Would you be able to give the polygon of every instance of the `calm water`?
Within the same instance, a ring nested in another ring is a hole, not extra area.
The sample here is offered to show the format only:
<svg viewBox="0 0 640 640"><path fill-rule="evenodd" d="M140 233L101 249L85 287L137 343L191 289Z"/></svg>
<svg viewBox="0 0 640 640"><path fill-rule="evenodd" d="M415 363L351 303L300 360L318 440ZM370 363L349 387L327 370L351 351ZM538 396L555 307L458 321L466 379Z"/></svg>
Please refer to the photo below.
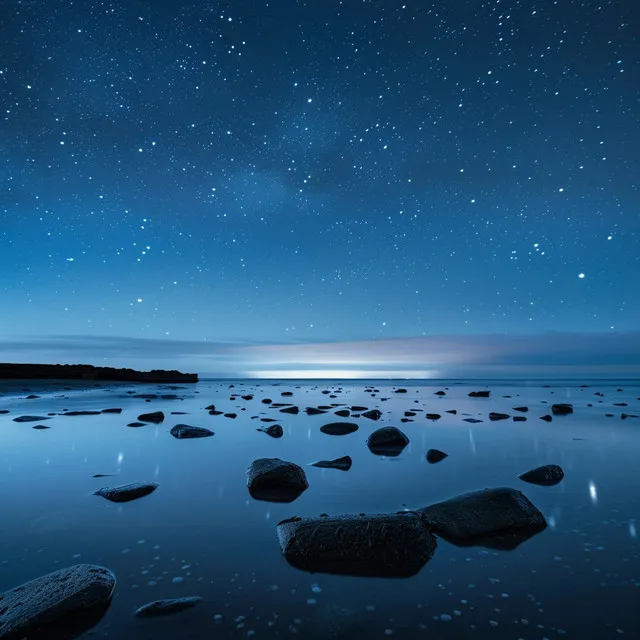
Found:
<svg viewBox="0 0 640 640"><path fill-rule="evenodd" d="M640 418L621 419L621 413L640 414L639 382L595 382L581 390L579 383L523 384L402 384L409 392L396 395L391 384L373 383L380 392L371 397L364 383L233 383L206 381L177 390L157 385L43 385L26 381L0 387L0 408L11 412L0 416L0 502L3 508L0 535L0 592L53 570L81 562L101 564L116 572L118 582L112 606L91 634L125 640L180 638L416 638L513 640L640 637L640 562L636 520L640 518L637 472L640 450ZM389 511L422 506L460 493L491 486L509 486L522 490L546 516L551 526L512 552L457 547L440 540L434 557L417 576L407 579L370 579L305 573L290 567L280 553L275 523L290 516ZM276 504L250 499L244 471L258 457L280 457L305 467L310 486L293 504ZM266 397L304 407L332 403L361 404L384 411L382 420L355 419L361 430L341 438L320 433L320 426L339 417L282 414L259 401ZM136 607L155 599L194 595L205 598L199 607L168 618L143 620L132 617ZM370 432L387 424L401 428L412 442L398 458L377 458L364 444ZM145 480L159 482L156 493L119 506L91 494L99 487ZM32 430L33 423L12 422L17 415L106 408L123 407L121 415L51 418L48 430ZM562 464L567 477L556 487L536 487L517 480L520 473L543 463ZM213 438L178 441L168 431L178 421L215 430ZM529 405L528 422L488 421L489 411L509 412L518 405ZM354 464L349 472L306 466L312 461L351 455ZM285 430L283 439L273 439L255 429L262 425L254 416L274 416ZM168 415L163 425L128 428L140 413L160 409ZM550 412L552 402L572 402L576 413L545 423L538 417ZM146 401L126 394L133 389L137 393L177 393L184 399ZM443 415L437 423L418 414L412 422L401 424L404 411L418 408ZM450 457L433 466L425 461L428 448L442 448ZM209 415L203 408L212 403L220 410L238 413L237 419ZM468 391L490 387L491 399L468 399ZM484 420L476 425L463 422L464 412ZM254 394L254 400L230 399L230 393ZM112 478L91 478L96 473L118 473ZM339 390L334 399L321 392L325 389ZM447 396L437 397L434 392L447 386ZM27 401L28 389L42 397ZM279 395L289 389L295 393L291 399Z"/></svg>

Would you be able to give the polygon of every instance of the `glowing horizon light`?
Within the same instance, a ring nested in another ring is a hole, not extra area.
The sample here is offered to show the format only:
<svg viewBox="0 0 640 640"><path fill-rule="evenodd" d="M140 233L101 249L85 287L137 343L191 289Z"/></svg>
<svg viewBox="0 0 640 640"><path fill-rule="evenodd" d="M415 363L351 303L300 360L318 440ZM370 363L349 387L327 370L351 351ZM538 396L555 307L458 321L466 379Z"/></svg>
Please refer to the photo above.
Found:
<svg viewBox="0 0 640 640"><path fill-rule="evenodd" d="M273 379L424 379L439 378L439 373L435 370L375 370L369 371L365 370L331 369L301 370L291 369L289 370L259 370L247 372L246 377L250 378Z"/></svg>

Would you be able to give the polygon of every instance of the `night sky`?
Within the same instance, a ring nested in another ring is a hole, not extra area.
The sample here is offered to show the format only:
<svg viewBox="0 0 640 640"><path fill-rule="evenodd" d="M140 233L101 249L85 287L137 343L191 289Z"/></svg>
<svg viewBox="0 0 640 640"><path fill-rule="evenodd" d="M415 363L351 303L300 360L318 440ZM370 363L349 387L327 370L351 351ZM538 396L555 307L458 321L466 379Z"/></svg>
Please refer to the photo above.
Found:
<svg viewBox="0 0 640 640"><path fill-rule="evenodd" d="M185 2L181 0L1 0L0 15L0 360L70 362L188 369L216 374L261 375L275 371L416 371L423 375L447 375L472 355L500 370L507 353L523 367L544 342L549 354L571 342L574 354L556 362L572 371L640 371L640 7L637 0L450 0L434 3L415 0L250 0ZM450 359L434 348L446 342ZM618 348L620 359L605 358Z"/></svg>

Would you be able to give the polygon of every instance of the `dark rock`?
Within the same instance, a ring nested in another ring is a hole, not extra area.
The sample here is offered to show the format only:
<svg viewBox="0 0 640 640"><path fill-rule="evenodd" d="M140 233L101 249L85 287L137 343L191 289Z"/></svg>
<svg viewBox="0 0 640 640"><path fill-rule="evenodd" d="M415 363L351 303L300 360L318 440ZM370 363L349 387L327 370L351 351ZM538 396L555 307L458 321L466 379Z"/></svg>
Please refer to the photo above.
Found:
<svg viewBox="0 0 640 640"><path fill-rule="evenodd" d="M552 420L552 416L550 415L546 415L539 418L547 422L551 422Z"/></svg>
<svg viewBox="0 0 640 640"><path fill-rule="evenodd" d="M291 502L307 489L309 485L303 469L297 464L276 458L262 458L254 461L250 466L247 472L247 484L250 494L254 499L275 502Z"/></svg>
<svg viewBox="0 0 640 640"><path fill-rule="evenodd" d="M446 413L447 413L455 415L457 414L457 410L453 409L454 410L447 410Z"/></svg>
<svg viewBox="0 0 640 640"><path fill-rule="evenodd" d="M87 416L98 415L102 412L99 411L81 410L77 411L69 411L62 413L58 414L60 415L65 416Z"/></svg>
<svg viewBox="0 0 640 640"><path fill-rule="evenodd" d="M573 413L573 408L571 404L562 403L560 404L552 404L552 411L553 415L567 415Z"/></svg>
<svg viewBox="0 0 640 640"><path fill-rule="evenodd" d="M382 416L382 412L380 410L376 409L372 409L362 413L362 416L375 421L379 420Z"/></svg>
<svg viewBox="0 0 640 640"><path fill-rule="evenodd" d="M153 423L163 423L165 416L162 411L157 411L150 413L142 414L137 417L138 421Z"/></svg>
<svg viewBox="0 0 640 640"><path fill-rule="evenodd" d="M287 391L285 391L281 393L281 396L288 397L293 396L293 392Z"/></svg>
<svg viewBox="0 0 640 640"><path fill-rule="evenodd" d="M513 418L512 418L514 422L522 422L527 421L527 417L523 416L513 416Z"/></svg>
<svg viewBox="0 0 640 640"><path fill-rule="evenodd" d="M202 597L181 597L183 598L167 599L154 601L144 605L137 609L134 614L137 617L147 618L160 616L177 613L192 608L202 601Z"/></svg>
<svg viewBox="0 0 640 640"><path fill-rule="evenodd" d="M224 417L226 417L230 419L235 419L237 416L237 414L232 412L228 413L224 413Z"/></svg>
<svg viewBox="0 0 640 640"><path fill-rule="evenodd" d="M108 409L104 409L100 412L102 413L107 414L119 414L122 412L122 408L109 408Z"/></svg>
<svg viewBox="0 0 640 640"><path fill-rule="evenodd" d="M628 406L628 403L624 402L620 402L622 403L613 403L613 406L619 406L624 407Z"/></svg>
<svg viewBox="0 0 640 640"><path fill-rule="evenodd" d="M243 400L248 401L252 400L255 397L252 395L244 395L242 396L241 396Z"/></svg>
<svg viewBox="0 0 640 640"><path fill-rule="evenodd" d="M354 432L358 430L358 425L354 423L344 422L334 422L323 425L320 429L322 433L329 435L333 435L337 436L346 435Z"/></svg>
<svg viewBox="0 0 640 640"><path fill-rule="evenodd" d="M187 383L198 383L198 374L184 373L176 371L154 370L146 372L137 371L132 369L117 369L109 367L96 367L89 365L30 364L0 363L0 379L37 379L119 381L170 383L174 382Z"/></svg>
<svg viewBox="0 0 640 640"><path fill-rule="evenodd" d="M407 393L407 389L403 388L399 388L394 391L396 393Z"/></svg>
<svg viewBox="0 0 640 640"><path fill-rule="evenodd" d="M22 423L31 422L41 421L50 419L50 417L34 416L28 415L20 416L13 419L14 422Z"/></svg>
<svg viewBox="0 0 640 640"><path fill-rule="evenodd" d="M9 414L9 410L0 410L0 414Z"/></svg>
<svg viewBox="0 0 640 640"><path fill-rule="evenodd" d="M266 417L261 417L260 420L262 422L276 422L278 421L274 418Z"/></svg>
<svg viewBox="0 0 640 640"><path fill-rule="evenodd" d="M211 410L207 413L209 413L209 415L223 415L223 412L218 410Z"/></svg>
<svg viewBox="0 0 640 640"><path fill-rule="evenodd" d="M510 417L508 414L496 412L491 412L489 415L489 419L492 421L496 421L508 419Z"/></svg>
<svg viewBox="0 0 640 640"><path fill-rule="evenodd" d="M182 424L176 424L170 431L171 435L178 439L188 439L208 437L215 435L214 432L206 428Z"/></svg>
<svg viewBox="0 0 640 640"><path fill-rule="evenodd" d="M297 415L299 412L299 408L296 406L289 406L291 407L286 407L279 410L283 413Z"/></svg>
<svg viewBox="0 0 640 640"><path fill-rule="evenodd" d="M272 402L273 402L271 398L265 398L260 401L264 404L272 404Z"/></svg>
<svg viewBox="0 0 640 640"><path fill-rule="evenodd" d="M384 427L373 432L367 440L367 445L372 453L389 457L399 455L409 443L408 437L401 431L395 427Z"/></svg>
<svg viewBox="0 0 640 640"><path fill-rule="evenodd" d="M115 502L125 502L146 496L154 491L159 485L154 482L135 482L127 484L111 487L104 487L94 492L94 495L102 496L108 500Z"/></svg>
<svg viewBox="0 0 640 640"><path fill-rule="evenodd" d="M335 415L336 415L340 417L349 417L350 415L350 411L347 409L343 409L341 410L335 411Z"/></svg>
<svg viewBox="0 0 640 640"><path fill-rule="evenodd" d="M258 429L258 431L262 431L273 438L281 438L284 432L281 425L275 424L270 426L263 429Z"/></svg>
<svg viewBox="0 0 640 640"><path fill-rule="evenodd" d="M128 427L132 427L134 428L147 426L147 423L139 422L134 422L127 424Z"/></svg>
<svg viewBox="0 0 640 640"><path fill-rule="evenodd" d="M326 468L337 469L347 471L351 468L352 464L352 460L350 456L345 456L332 460L322 460L314 463L313 462L311 466L322 468Z"/></svg>
<svg viewBox="0 0 640 640"><path fill-rule="evenodd" d="M306 407L305 412L309 415L317 415L326 413L326 411L318 408L310 407Z"/></svg>
<svg viewBox="0 0 640 640"><path fill-rule="evenodd" d="M108 609L116 582L114 574L106 568L94 565L80 564L50 573L25 583L0 595L0 636L1 640L60 638L77 638L97 623Z"/></svg>
<svg viewBox="0 0 640 640"><path fill-rule="evenodd" d="M210 411L214 411L216 410L216 406L213 404L211 404L206 407L205 406L205 410Z"/></svg>
<svg viewBox="0 0 640 640"><path fill-rule="evenodd" d="M441 417L441 415L436 413L427 413L426 416L427 419L434 420L434 421L440 419Z"/></svg>
<svg viewBox="0 0 640 640"><path fill-rule="evenodd" d="M437 449L428 449L426 456L426 460L430 463L434 464L440 462L445 458L449 455Z"/></svg>
<svg viewBox="0 0 640 640"><path fill-rule="evenodd" d="M463 421L473 424L484 422L480 419L474 418L464 418Z"/></svg>
<svg viewBox="0 0 640 640"><path fill-rule="evenodd" d="M526 406L523 406L519 407L514 407L513 411L524 412L528 412L529 410L530 409Z"/></svg>
<svg viewBox="0 0 640 640"><path fill-rule="evenodd" d="M36 399L40 398L40 396L33 394L29 394L31 395L26 396L26 399Z"/></svg>
<svg viewBox="0 0 640 640"><path fill-rule="evenodd" d="M110 477L111 477L118 474L95 474L91 477L95 478Z"/></svg>
<svg viewBox="0 0 640 640"><path fill-rule="evenodd" d="M356 412L362 412L367 411L368 408L364 406L355 405L350 407L351 411Z"/></svg>
<svg viewBox="0 0 640 640"><path fill-rule="evenodd" d="M475 391L469 392L468 396L471 397L482 398L486 398L490 397L490 391L488 390L483 390L479 391Z"/></svg>
<svg viewBox="0 0 640 640"><path fill-rule="evenodd" d="M158 399L158 394L148 394L145 393L141 394L135 394L131 397L143 399L147 400Z"/></svg>
<svg viewBox="0 0 640 640"><path fill-rule="evenodd" d="M187 412L179 411L173 411L172 410L171 415L187 415Z"/></svg>
<svg viewBox="0 0 640 640"><path fill-rule="evenodd" d="M446 394L446 392L441 390L436 392L435 391L435 395L441 396L445 396Z"/></svg>
<svg viewBox="0 0 640 640"><path fill-rule="evenodd" d="M277 533L282 552L291 565L304 571L368 577L408 577L416 574L432 557L437 545L436 539L415 513L399 513L395 514L323 516L312 518L293 518L280 522L277 526Z"/></svg>
<svg viewBox="0 0 640 640"><path fill-rule="evenodd" d="M558 484L564 477L564 471L560 466L551 464L538 467L520 475L519 478L524 481L533 484L545 486L552 486Z"/></svg>
<svg viewBox="0 0 640 640"><path fill-rule="evenodd" d="M412 411L405 411L404 414L405 417L412 417L416 415L416 412ZM431 414L434 415L436 414Z"/></svg>
<svg viewBox="0 0 640 640"><path fill-rule="evenodd" d="M485 544L488 537L500 534L520 534L532 535L546 528L547 524L543 515L526 497L522 492L509 488L493 488L463 494L448 500L417 510L426 523L440 536L455 544L469 545L478 543Z"/></svg>
<svg viewBox="0 0 640 640"><path fill-rule="evenodd" d="M49 426L45 425L37 424L39 425L35 425L31 428L38 430L45 430L50 428Z"/></svg>

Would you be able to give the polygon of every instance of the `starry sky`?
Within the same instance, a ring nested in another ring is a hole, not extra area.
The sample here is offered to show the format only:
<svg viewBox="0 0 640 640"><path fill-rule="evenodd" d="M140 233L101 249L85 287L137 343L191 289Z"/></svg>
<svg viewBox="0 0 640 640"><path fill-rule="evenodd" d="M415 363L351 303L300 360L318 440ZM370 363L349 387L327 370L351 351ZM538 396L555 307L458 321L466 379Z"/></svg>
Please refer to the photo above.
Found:
<svg viewBox="0 0 640 640"><path fill-rule="evenodd" d="M460 368L471 353L495 372L518 355L519 367L570 343L561 365L572 369L640 371L640 344L640 7L635 0L455 0L432 3L427 0L113 0L2 0L0 12L0 360L68 362L186 369L221 375L266 375L284 371L387 372L447 376L454 351ZM602 358L602 344L621 357Z"/></svg>

